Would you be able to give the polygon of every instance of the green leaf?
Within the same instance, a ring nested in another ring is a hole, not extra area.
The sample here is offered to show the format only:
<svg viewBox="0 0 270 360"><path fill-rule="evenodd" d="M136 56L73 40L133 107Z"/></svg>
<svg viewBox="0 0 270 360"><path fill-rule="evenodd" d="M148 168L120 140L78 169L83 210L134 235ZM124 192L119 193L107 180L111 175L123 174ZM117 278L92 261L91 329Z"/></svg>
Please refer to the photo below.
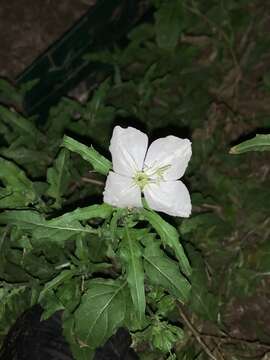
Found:
<svg viewBox="0 0 270 360"><path fill-rule="evenodd" d="M63 333L68 342L73 355L75 360L91 360L94 358L95 352L93 349L91 349L81 342L77 342L77 340L74 333L74 327L75 323L73 315L68 314L64 313L64 318L62 323L63 329Z"/></svg>
<svg viewBox="0 0 270 360"><path fill-rule="evenodd" d="M131 235L135 234L129 231L128 227L125 227L125 234L120 246L120 256L124 263L127 275L127 279L130 290L133 303L138 316L139 323L143 323L144 318L145 314L145 305L144 276L144 272L142 258L142 250L141 246L135 237Z"/></svg>
<svg viewBox="0 0 270 360"><path fill-rule="evenodd" d="M145 219L149 221L149 222L159 235L163 244L168 246L174 251L176 256L178 260L182 271L187 276L191 275L191 268L188 259L185 254L184 250L179 240L179 235L176 229L171 225L164 220L155 212L144 209L143 208L142 213Z"/></svg>
<svg viewBox="0 0 270 360"><path fill-rule="evenodd" d="M36 279L39 279L43 281L49 279L55 274L55 270L53 265L48 261L45 256L39 254L36 255L34 250L29 252L16 249L11 249L7 256L8 260L15 264L16 264L26 271L27 274L30 275Z"/></svg>
<svg viewBox="0 0 270 360"><path fill-rule="evenodd" d="M87 207L83 208L79 208L73 211L74 212L67 213L59 217L46 221L46 225L50 230L49 238L52 239L56 238L58 242L66 240L71 237L78 234L95 234L99 232L88 225L83 226L80 222L81 221L89 220L95 218L100 218L105 219L111 216L113 209L110 205L103 204L101 205L94 205ZM35 235L37 237L42 237L44 232L44 228L40 228L36 230Z"/></svg>
<svg viewBox="0 0 270 360"><path fill-rule="evenodd" d="M144 330L140 332L136 332L133 336L134 342L135 344L146 343L151 343L151 353L147 353L143 352L140 358L146 360L167 359L172 358L166 356L161 357L160 350L164 355L170 352L177 341L184 339L184 331L180 327L173 325L169 324L168 321L164 321L160 319L151 322L148 327ZM155 350L159 350L159 354L156 354L155 353ZM151 356L154 354L155 356Z"/></svg>
<svg viewBox="0 0 270 360"><path fill-rule="evenodd" d="M191 286L184 276L180 272L177 263L169 258L160 248L159 244L153 242L148 244L145 250L144 255L144 266L146 274L150 282L154 285L158 285L162 287L171 294L175 296L178 300L184 303L188 301Z"/></svg>
<svg viewBox="0 0 270 360"><path fill-rule="evenodd" d="M261 134L257 134L255 137L249 140L243 142L231 148L229 152L231 154L239 154L252 151L269 151L270 149L270 134L265 135Z"/></svg>
<svg viewBox="0 0 270 360"><path fill-rule="evenodd" d="M44 138L43 134L38 131L36 127L30 120L26 119L14 111L8 109L1 105L0 106L0 120L7 124L9 126L13 127L16 132L17 132L26 139L31 139L35 144L39 142L40 140Z"/></svg>
<svg viewBox="0 0 270 360"><path fill-rule="evenodd" d="M6 211L0 215L0 224L8 224L15 225L23 229L30 231L35 239L48 239L45 241L56 242L61 242L67 240L75 235L82 234L96 234L98 231L87 225L83 226L79 221L87 220L94 218L106 218L112 214L112 207L106 204L101 205L94 205L83 208L79 208L74 211L50 220L46 220L37 212L28 210L18 211Z"/></svg>
<svg viewBox="0 0 270 360"><path fill-rule="evenodd" d="M88 220L94 218L100 218L105 219L111 216L113 212L113 207L109 205L104 203L105 204L97 205L93 205L86 207L82 208L78 208L72 212L66 213L63 215L52 220L51 221L52 223L60 221L72 222L73 221L79 221Z"/></svg>
<svg viewBox="0 0 270 360"><path fill-rule="evenodd" d="M43 289L40 293L38 301L40 302L41 300L47 292L51 290L56 288L66 281L70 279L74 276L75 272L75 270L74 270L66 269L68 270L64 270L50 281L46 283Z"/></svg>
<svg viewBox="0 0 270 360"><path fill-rule="evenodd" d="M70 157L69 153L66 149L62 149L57 157L53 166L47 170L47 180L50 185L47 191L48 195L55 199L55 203L53 207L57 208L61 208L61 198L65 193L69 184L70 178L70 174L69 167Z"/></svg>
<svg viewBox="0 0 270 360"><path fill-rule="evenodd" d="M43 216L38 213L34 211L28 210L21 211L6 211L0 215L0 223L5 224L17 225L20 229L29 230L32 234L37 239L41 237L46 238L51 238L51 241L59 241L60 239L65 240L71 236L77 233L91 233L95 232L88 227L84 227L77 221L70 222L62 221L61 217L46 221Z"/></svg>
<svg viewBox="0 0 270 360"><path fill-rule="evenodd" d="M50 155L46 152L47 150L41 151L29 149L20 146L15 148L11 147L7 148L0 148L0 155L9 160L13 161L27 170L28 174L36 178L39 177L44 177L44 170L45 172L47 167L50 160Z"/></svg>
<svg viewBox="0 0 270 360"><path fill-rule="evenodd" d="M188 246L188 251L194 265L191 278L191 282L192 286L191 291L188 307L198 315L204 319L209 320L214 322L217 321L218 311L218 297L213 294L208 290L209 282L203 259L200 253L193 248L192 246Z"/></svg>
<svg viewBox="0 0 270 360"><path fill-rule="evenodd" d="M55 312L59 311L63 311L65 308L53 290L48 290L44 295L43 297L39 299L39 304L42 306L43 310L41 317L41 321L49 319Z"/></svg>
<svg viewBox="0 0 270 360"><path fill-rule="evenodd" d="M180 35L181 31L183 28L183 7L181 1L172 1L168 2L164 2L155 15L156 21L156 37L158 46L163 49L174 49L178 42Z"/></svg>
<svg viewBox="0 0 270 360"><path fill-rule="evenodd" d="M124 290L126 286L126 282L100 279L97 279L89 281L87 292L82 296L82 300L80 305L74 314L75 324L74 328L77 339L78 342L91 349L95 349L105 343L110 336L112 336L116 329L122 325L125 319L126 309Z"/></svg>
<svg viewBox="0 0 270 360"><path fill-rule="evenodd" d="M164 318L169 315L169 313L174 311L176 307L176 304L175 299L173 296L169 295L166 295L162 297L160 301L158 301L157 306L157 314L160 315Z"/></svg>
<svg viewBox="0 0 270 360"><path fill-rule="evenodd" d="M15 225L22 229L32 232L33 237L38 239L42 237L43 238L47 238L53 241L66 240L71 236L78 233L92 233L93 231L88 227L84 227L77 221L70 223L60 221L56 219L46 221L39 213L33 211L27 210L21 211L7 211L1 214L0 215L0 224L6 224Z"/></svg>
<svg viewBox="0 0 270 360"><path fill-rule="evenodd" d="M6 188L0 188L0 208L17 208L24 207L30 204L33 204L37 199L37 195L34 189L33 183L27 178L24 172L18 166L11 162L0 157L0 167L1 171L0 174L0 178L5 187Z"/></svg>
<svg viewBox="0 0 270 360"><path fill-rule="evenodd" d="M97 172L106 176L112 167L112 166L111 162L104 157L95 150L92 146L88 147L72 138L65 135L63 141L62 145L71 151L78 153L85 160L90 163Z"/></svg>
<svg viewBox="0 0 270 360"><path fill-rule="evenodd" d="M81 290L82 284L78 281L78 277L73 277L70 281L66 281L59 286L56 291L56 296L68 311L73 312L77 307L80 302L81 294L82 288Z"/></svg>
<svg viewBox="0 0 270 360"><path fill-rule="evenodd" d="M29 287L23 286L19 286L15 287L15 285L4 284L2 287L0 283L0 350L3 341L9 330L11 326L15 323L17 319L25 310L31 306L31 291Z"/></svg>
<svg viewBox="0 0 270 360"><path fill-rule="evenodd" d="M23 99L22 94L12 85L4 79L0 79L0 103L4 103L9 104L20 106L22 105Z"/></svg>
<svg viewBox="0 0 270 360"><path fill-rule="evenodd" d="M156 325L151 328L151 336L152 340L151 342L154 346L156 348L160 350L165 353L167 353L171 351L177 340L178 341L184 338L184 333L182 329L176 326L170 324L164 321L160 322L159 321Z"/></svg>
<svg viewBox="0 0 270 360"><path fill-rule="evenodd" d="M110 232L112 240L115 241L117 233L118 229L119 231L118 225L118 221L123 217L125 213L125 209L121 208L116 208L116 209L113 214L110 224Z"/></svg>

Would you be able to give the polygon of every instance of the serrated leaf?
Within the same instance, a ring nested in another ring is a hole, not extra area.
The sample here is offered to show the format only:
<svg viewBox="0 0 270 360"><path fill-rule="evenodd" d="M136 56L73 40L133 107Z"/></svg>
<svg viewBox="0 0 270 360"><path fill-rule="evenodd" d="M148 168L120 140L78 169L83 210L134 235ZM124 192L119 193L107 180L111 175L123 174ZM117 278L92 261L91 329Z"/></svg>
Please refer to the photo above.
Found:
<svg viewBox="0 0 270 360"><path fill-rule="evenodd" d="M0 215L0 223L5 223L15 225L21 230L24 229L28 230L32 235L33 238L40 241L52 242L56 242L60 243L67 240L76 235L89 233L91 234L97 232L89 226L83 226L77 221L73 221L72 223L68 223L59 221L47 221L41 216L39 214L32 211L12 211L10 212L6 212Z"/></svg>
<svg viewBox="0 0 270 360"><path fill-rule="evenodd" d="M47 191L48 195L55 199L54 208L60 208L62 201L62 197L65 193L67 189L70 180L70 176L69 165L70 157L69 153L66 149L62 149L59 154L55 161L53 166L47 170L47 180L50 186Z"/></svg>
<svg viewBox="0 0 270 360"><path fill-rule="evenodd" d="M190 275L192 271L187 257L181 244L179 239L179 235L176 229L171 225L164 220L155 212L144 209L143 208L142 213L145 219L149 221L149 222L159 235L163 244L168 246L174 251L177 258L179 262L180 267L184 274L188 276Z"/></svg>
<svg viewBox="0 0 270 360"><path fill-rule="evenodd" d="M55 241L66 240L73 235L77 233L93 233L94 231L89 227L84 227L77 221L70 223L62 221L55 219L46 221L39 213L33 211L27 210L21 211L7 211L1 214L0 215L0 223L5 224L15 225L22 229L32 232L33 237L38 239L42 237L50 239L51 241Z"/></svg>
<svg viewBox="0 0 270 360"><path fill-rule="evenodd" d="M144 255L144 266L146 274L151 284L158 285L162 287L171 294L175 296L178 300L184 303L188 301L191 286L184 276L180 272L177 263L169 258L160 248L158 243L153 242L148 244L145 250Z"/></svg>
<svg viewBox="0 0 270 360"><path fill-rule="evenodd" d="M17 208L24 207L35 202L37 199L37 195L34 188L33 183L28 179L23 170L22 170L16 165L10 161L0 158L0 178L5 187L6 188L0 188L0 208Z"/></svg>
<svg viewBox="0 0 270 360"><path fill-rule="evenodd" d="M111 216L113 209L110 205L103 204L101 205L94 205L87 207L83 208L79 208L73 211L74 212L67 213L61 216L47 221L46 223L50 230L50 239L54 238L58 238L58 241L66 240L71 237L77 234L96 234L97 230L94 229L88 225L83 226L80 222L81 221L89 220L95 218L100 218L105 219ZM43 237L43 228L40 228L35 231L34 235L37 237Z"/></svg>
<svg viewBox="0 0 270 360"><path fill-rule="evenodd" d="M145 313L145 305L144 276L144 272L142 258L142 250L141 246L137 240L133 235L134 233L130 232L126 226L124 235L125 234L120 246L120 256L124 263L127 275L127 279L133 303L138 317L138 321L142 324L144 319Z"/></svg>
<svg viewBox="0 0 270 360"><path fill-rule="evenodd" d="M181 1L169 1L162 4L158 10L155 15L156 21L156 37L158 46L163 49L174 49L178 42L183 25L182 26L183 20L183 7Z"/></svg>
<svg viewBox="0 0 270 360"><path fill-rule="evenodd" d="M270 134L265 135L261 134L257 134L254 138L245 141L231 148L229 152L231 154L241 154L246 152L255 151L269 151L270 149Z"/></svg>
<svg viewBox="0 0 270 360"><path fill-rule="evenodd" d="M89 147L81 143L70 137L66 136L64 136L62 146L63 146L70 150L70 151L78 153L83 159L90 163L97 172L104 175L107 175L112 167L112 165L110 161L96 151L93 147Z"/></svg>
<svg viewBox="0 0 270 360"><path fill-rule="evenodd" d="M35 239L46 239L46 241L55 242L62 242L70 238L75 235L82 234L97 234L96 230L87 225L83 226L79 221L87 220L93 218L105 218L111 215L113 208L106 204L101 205L94 205L83 208L79 208L74 211L50 220L46 220L37 212L28 210L18 211L6 211L0 215L0 224L6 224L15 225L23 229L30 231Z"/></svg>
<svg viewBox="0 0 270 360"><path fill-rule="evenodd" d="M124 290L126 287L126 283L118 280L112 280L97 279L89 281L87 292L82 296L82 300L80 305L74 314L75 326L74 328L77 341L90 349L95 349L104 344L109 337L112 336L116 329L122 325L125 319L126 309Z"/></svg>
<svg viewBox="0 0 270 360"><path fill-rule="evenodd" d="M75 210L71 212L66 213L63 215L59 217L53 219L52 222L65 221L69 222L77 220L78 221L88 220L94 218L100 218L105 219L109 217L110 217L113 212L113 207L107 204L102 204L100 205L93 205L86 207L82 208L78 208Z"/></svg>

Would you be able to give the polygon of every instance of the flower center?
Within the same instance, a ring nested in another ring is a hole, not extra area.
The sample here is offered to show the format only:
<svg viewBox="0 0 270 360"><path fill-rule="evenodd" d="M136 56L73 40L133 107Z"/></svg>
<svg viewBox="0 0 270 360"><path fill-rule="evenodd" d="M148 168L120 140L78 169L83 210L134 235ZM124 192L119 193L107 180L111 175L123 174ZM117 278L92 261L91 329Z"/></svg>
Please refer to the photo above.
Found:
<svg viewBox="0 0 270 360"><path fill-rule="evenodd" d="M135 183L135 184L139 186L142 191L143 189L149 182L149 177L145 172L141 171L140 171L138 172L137 172L133 178Z"/></svg>
<svg viewBox="0 0 270 360"><path fill-rule="evenodd" d="M163 174L169 169L171 165L167 165L154 169L147 169L144 171L138 171L133 178L135 184L139 186L142 191L144 187L151 182L153 183L160 184L161 181L163 181Z"/></svg>

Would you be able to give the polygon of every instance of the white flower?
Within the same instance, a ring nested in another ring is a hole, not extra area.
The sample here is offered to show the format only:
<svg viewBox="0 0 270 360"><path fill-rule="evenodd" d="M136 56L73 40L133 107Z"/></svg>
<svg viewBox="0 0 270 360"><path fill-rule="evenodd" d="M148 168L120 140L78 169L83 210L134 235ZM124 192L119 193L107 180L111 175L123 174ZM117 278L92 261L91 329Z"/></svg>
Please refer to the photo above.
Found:
<svg viewBox="0 0 270 360"><path fill-rule="evenodd" d="M148 206L154 210L163 212L173 216L189 217L191 213L191 202L189 193L185 185L177 179L182 177L186 169L192 153L191 148L191 142L187 139L183 139L173 136L169 136L155 140L147 150L148 144L148 138L146 134L132 127L124 128L117 126L114 129L109 149L112 155L113 171L110 171L106 182L104 193L104 202L120 208L129 207L143 207L142 203L141 192L143 194Z"/></svg>

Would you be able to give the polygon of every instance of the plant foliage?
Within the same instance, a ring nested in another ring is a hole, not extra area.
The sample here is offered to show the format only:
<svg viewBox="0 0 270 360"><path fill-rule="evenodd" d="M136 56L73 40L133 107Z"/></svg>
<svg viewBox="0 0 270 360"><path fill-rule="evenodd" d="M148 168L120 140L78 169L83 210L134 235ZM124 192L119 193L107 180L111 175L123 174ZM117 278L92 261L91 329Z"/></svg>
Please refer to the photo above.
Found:
<svg viewBox="0 0 270 360"><path fill-rule="evenodd" d="M152 13L129 33L127 47L102 50L87 56L88 60L109 64L114 69L112 74L89 94L89 99L83 104L65 97L50 112L45 125L39 124L37 117L26 118L11 106L0 105L0 347L9 329L23 311L37 303L43 307L43 319L47 319L56 311L62 311L64 332L76 360L91 359L97 347L101 346L122 325L131 331L134 347L143 359L170 359L201 360L209 358L209 353L217 359L265 358L270 346L270 329L266 317L269 295L269 206L270 202L269 167L269 151L269 135L260 135L241 143L240 137L261 132L269 133L269 76L265 62L269 55L270 36L267 28L267 4L244 0L215 1L151 0ZM117 124L128 126L132 123L141 128L154 138L171 134L192 139L193 157L187 173L187 181L192 194L193 213L190 219L169 219L148 209L136 210L114 208L101 202L105 179L112 166L108 156L108 146L113 126ZM0 96L11 104L21 98L22 92L2 80L0 84ZM230 155L252 151L241 156Z"/></svg>

